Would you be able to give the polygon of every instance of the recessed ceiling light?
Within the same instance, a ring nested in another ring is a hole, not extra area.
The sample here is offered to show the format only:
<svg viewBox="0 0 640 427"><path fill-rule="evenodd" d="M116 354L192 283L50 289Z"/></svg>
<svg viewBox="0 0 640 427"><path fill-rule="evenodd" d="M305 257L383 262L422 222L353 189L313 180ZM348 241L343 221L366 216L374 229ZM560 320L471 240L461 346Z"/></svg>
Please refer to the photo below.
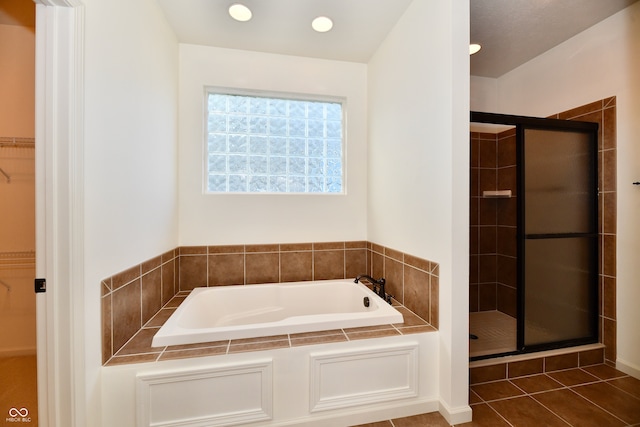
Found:
<svg viewBox="0 0 640 427"><path fill-rule="evenodd" d="M312 21L312 27L315 31L323 33L328 31L332 29L333 25L333 23L331 19L325 16L319 16Z"/></svg>
<svg viewBox="0 0 640 427"><path fill-rule="evenodd" d="M469 47L469 51L470 55L472 55L476 53L481 49L481 45L479 44L470 44Z"/></svg>
<svg viewBox="0 0 640 427"><path fill-rule="evenodd" d="M231 17L236 20L242 22L249 21L252 17L252 13L250 9L246 6L239 3L237 3L230 6L228 10Z"/></svg>

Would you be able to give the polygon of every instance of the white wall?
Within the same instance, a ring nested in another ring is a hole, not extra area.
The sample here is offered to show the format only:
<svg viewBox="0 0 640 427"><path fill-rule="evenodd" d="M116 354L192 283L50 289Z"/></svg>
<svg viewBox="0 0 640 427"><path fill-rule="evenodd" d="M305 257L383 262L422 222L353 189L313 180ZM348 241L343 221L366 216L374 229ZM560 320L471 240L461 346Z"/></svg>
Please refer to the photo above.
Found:
<svg viewBox="0 0 640 427"><path fill-rule="evenodd" d="M362 64L181 44L180 49L180 147L179 151L180 165L179 189L180 197L180 245L276 243L365 240L367 219L366 208L366 159L367 155L366 114L366 65ZM203 188L204 122L203 106L205 86L209 86L341 97L346 98L346 195L268 195L246 194L242 195L204 194Z"/></svg>
<svg viewBox="0 0 640 427"><path fill-rule="evenodd" d="M85 0L84 71L85 75L84 122L85 133L84 148L85 253L84 258L85 337L84 341L87 406L86 426L100 425L101 320L100 315L101 280L140 262L147 260L177 246L177 114L178 44L155 0L128 1L124 0Z"/></svg>
<svg viewBox="0 0 640 427"><path fill-rule="evenodd" d="M497 79L497 101L488 101L485 106L496 107L489 110L480 107L482 101L471 107L493 112L543 117L611 96L617 96L617 322L617 354L619 367L640 376L640 335L636 326L640 324L640 311L636 309L640 299L640 265L637 261L640 250L640 223L637 216L640 211L640 188L631 183L640 179L640 77L640 2L629 7L507 74ZM474 79L474 89L486 87L486 81Z"/></svg>
<svg viewBox="0 0 640 427"><path fill-rule="evenodd" d="M469 165L468 122L469 102L468 70L469 4L465 2L415 0L369 62L369 157L368 240L440 263L440 399L451 413L464 413L467 408L468 326L468 193Z"/></svg>

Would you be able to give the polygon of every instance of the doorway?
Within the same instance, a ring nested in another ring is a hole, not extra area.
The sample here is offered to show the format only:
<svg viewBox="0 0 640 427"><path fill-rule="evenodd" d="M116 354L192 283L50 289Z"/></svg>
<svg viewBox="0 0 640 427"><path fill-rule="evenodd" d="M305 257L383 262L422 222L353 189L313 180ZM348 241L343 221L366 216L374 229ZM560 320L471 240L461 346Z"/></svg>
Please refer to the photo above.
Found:
<svg viewBox="0 0 640 427"><path fill-rule="evenodd" d="M471 360L598 342L598 192L597 184L598 124L592 123L472 112L470 121L476 125L471 135L472 152L470 271L470 356Z"/></svg>
<svg viewBox="0 0 640 427"><path fill-rule="evenodd" d="M0 229L0 412L7 423L34 426L38 425L36 338L36 299L33 288L35 273L35 86L35 3L14 0L1 2L0 11L0 62L6 65L0 72L0 155L0 197L2 212Z"/></svg>

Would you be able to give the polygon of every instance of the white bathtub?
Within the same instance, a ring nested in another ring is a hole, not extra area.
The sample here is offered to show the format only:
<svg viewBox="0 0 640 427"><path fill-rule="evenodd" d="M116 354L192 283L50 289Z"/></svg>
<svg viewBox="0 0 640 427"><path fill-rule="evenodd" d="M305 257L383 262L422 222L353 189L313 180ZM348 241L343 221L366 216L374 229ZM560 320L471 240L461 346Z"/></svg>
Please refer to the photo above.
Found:
<svg viewBox="0 0 640 427"><path fill-rule="evenodd" d="M375 294L366 286L351 279L236 286L223 286L194 289L154 336L152 343L154 347L266 336L398 323L403 323L402 314Z"/></svg>

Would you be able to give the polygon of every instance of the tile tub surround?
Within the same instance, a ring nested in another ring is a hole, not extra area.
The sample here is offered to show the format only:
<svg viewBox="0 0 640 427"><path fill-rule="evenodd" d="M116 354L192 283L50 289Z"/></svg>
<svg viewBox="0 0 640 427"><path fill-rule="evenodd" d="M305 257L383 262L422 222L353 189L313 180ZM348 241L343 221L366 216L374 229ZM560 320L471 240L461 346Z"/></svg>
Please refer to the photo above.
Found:
<svg viewBox="0 0 640 427"><path fill-rule="evenodd" d="M152 347L151 343L154 335L184 299L189 292L180 292L116 354L104 366L111 366L134 363L152 362L197 357L231 354L236 353L286 348L308 345L314 345L411 334L434 332L435 328L406 308L395 303L397 309L403 314L404 322L400 324L394 324L355 328L350 328L262 337L245 339L237 339L193 344L158 347Z"/></svg>
<svg viewBox="0 0 640 427"><path fill-rule="evenodd" d="M196 287L235 285L349 278L362 274L387 278L387 290L398 302L434 328L438 329L438 264L366 241L314 243L179 247L160 256L128 269L102 281L103 292L102 301L103 365L115 355L179 292L186 293Z"/></svg>

